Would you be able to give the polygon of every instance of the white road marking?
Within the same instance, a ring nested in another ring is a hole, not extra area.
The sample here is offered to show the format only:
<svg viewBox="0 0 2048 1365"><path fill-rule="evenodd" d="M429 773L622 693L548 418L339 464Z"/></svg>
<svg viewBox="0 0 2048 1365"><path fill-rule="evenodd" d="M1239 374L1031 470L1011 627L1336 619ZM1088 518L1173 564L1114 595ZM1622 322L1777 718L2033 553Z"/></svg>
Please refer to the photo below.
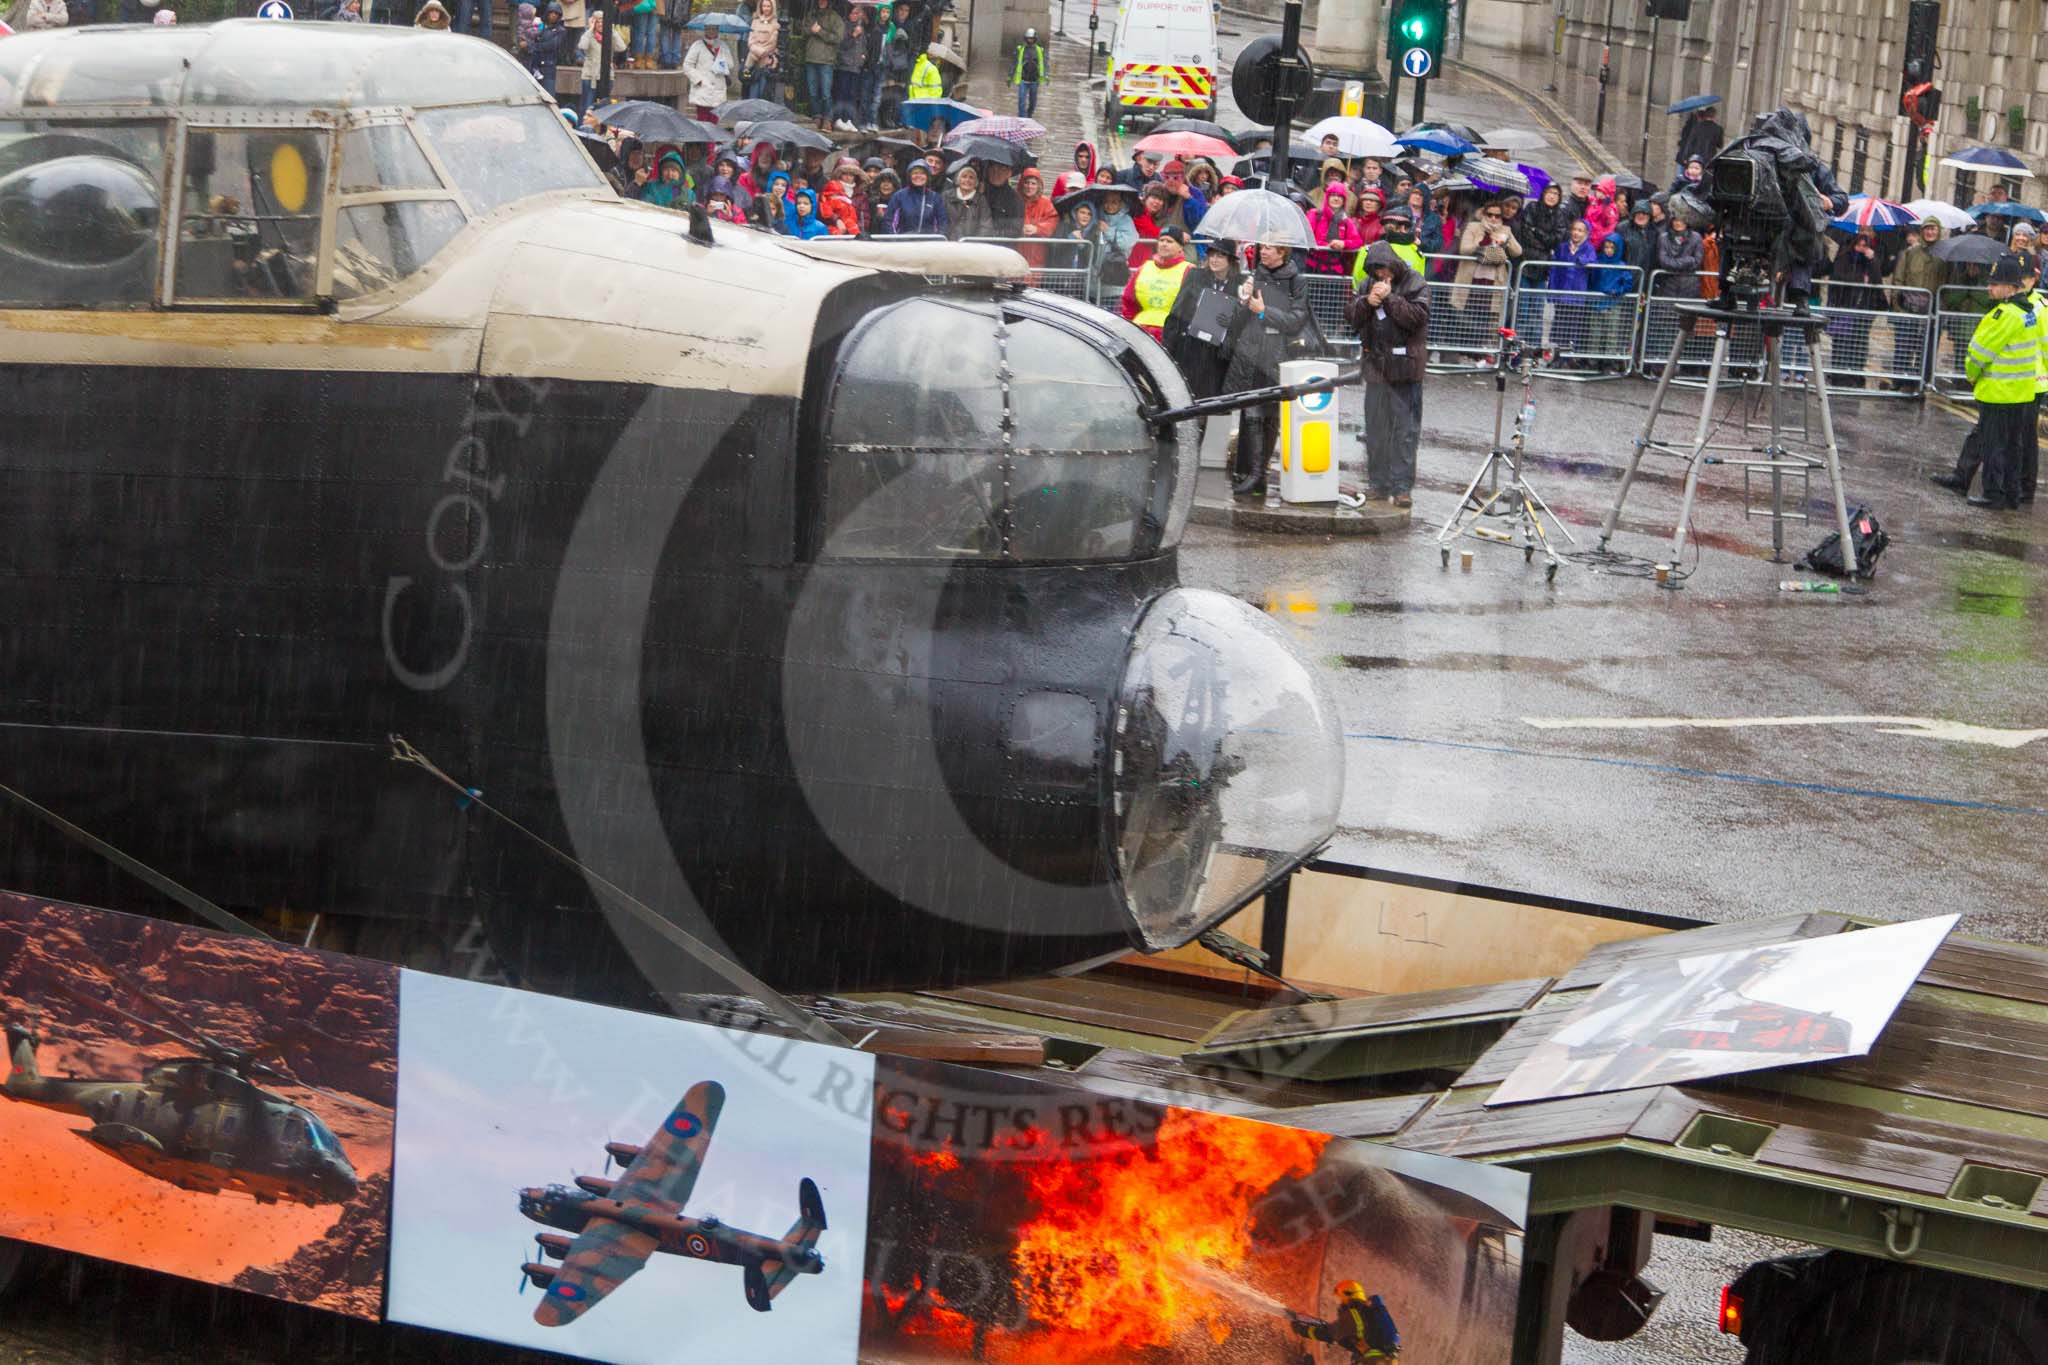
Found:
<svg viewBox="0 0 2048 1365"><path fill-rule="evenodd" d="M1904 716L1858 715L1747 717L1575 718L1523 717L1524 724L1544 730L1585 729L1629 730L1644 729L1721 729L1864 725L1877 726L1879 732L2013 749L2048 736L2048 729L2003 729L1954 721Z"/></svg>

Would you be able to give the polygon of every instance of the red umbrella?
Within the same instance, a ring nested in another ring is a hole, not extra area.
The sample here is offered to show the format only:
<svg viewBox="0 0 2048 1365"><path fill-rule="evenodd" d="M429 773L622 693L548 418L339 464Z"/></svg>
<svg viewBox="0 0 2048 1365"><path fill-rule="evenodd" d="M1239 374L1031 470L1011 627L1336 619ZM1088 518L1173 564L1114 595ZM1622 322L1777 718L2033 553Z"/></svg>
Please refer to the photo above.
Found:
<svg viewBox="0 0 2048 1365"><path fill-rule="evenodd" d="M1235 161L1240 155L1230 144L1199 133L1179 131L1153 133L1133 145L1135 151L1184 157L1203 157L1219 161Z"/></svg>

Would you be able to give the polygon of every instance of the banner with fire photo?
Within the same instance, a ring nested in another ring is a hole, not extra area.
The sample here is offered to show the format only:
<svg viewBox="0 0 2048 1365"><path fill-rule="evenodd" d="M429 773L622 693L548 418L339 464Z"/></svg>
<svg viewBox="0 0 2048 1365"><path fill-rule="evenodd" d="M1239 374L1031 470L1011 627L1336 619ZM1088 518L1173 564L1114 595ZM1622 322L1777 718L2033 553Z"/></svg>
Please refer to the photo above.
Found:
<svg viewBox="0 0 2048 1365"><path fill-rule="evenodd" d="M877 1063L868 1255L859 1358L880 1365L977 1360L1008 1365L1104 1365L1135 1360L1223 1365L1326 1365L1393 1356L1440 1365L1497 1365L1510 1357L1529 1184L1520 1172L1134 1098L1057 1087L1010 1074L882 1057Z"/></svg>

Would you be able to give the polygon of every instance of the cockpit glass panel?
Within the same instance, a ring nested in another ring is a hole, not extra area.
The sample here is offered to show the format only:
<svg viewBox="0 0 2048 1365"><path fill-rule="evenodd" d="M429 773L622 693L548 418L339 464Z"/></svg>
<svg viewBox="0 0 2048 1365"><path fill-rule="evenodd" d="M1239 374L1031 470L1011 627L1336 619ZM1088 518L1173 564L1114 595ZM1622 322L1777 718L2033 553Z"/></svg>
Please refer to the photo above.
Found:
<svg viewBox="0 0 2048 1365"><path fill-rule="evenodd" d="M50 45L21 92L21 103L27 106L133 105L170 107L179 101L186 63L212 39L208 30L96 31L87 39Z"/></svg>
<svg viewBox="0 0 2048 1365"><path fill-rule="evenodd" d="M403 105L426 106L523 97L530 99L536 90L532 78L503 50L487 42L461 37L421 37L393 59L373 61L363 72L357 106Z"/></svg>
<svg viewBox="0 0 2048 1365"><path fill-rule="evenodd" d="M447 200L413 200L348 207L338 213L333 291L336 298L354 298L388 286L418 270L462 230L466 220L455 202Z"/></svg>
<svg viewBox="0 0 2048 1365"><path fill-rule="evenodd" d="M1083 337L1037 319L1006 316L992 301L924 297L886 306L859 326L843 348L826 421L829 450L823 552L827 557L932 559L991 558L1031 561L1122 559L1156 550L1160 537L1155 483L1168 474L1160 443L1139 415L1140 395L1114 355Z"/></svg>
<svg viewBox="0 0 2048 1365"><path fill-rule="evenodd" d="M440 188L440 182L407 126L393 122L352 128L343 133L339 191L344 194L397 190Z"/></svg>
<svg viewBox="0 0 2048 1365"><path fill-rule="evenodd" d="M1139 396L1127 375L1108 355L1078 336L1037 320L1023 319L1009 323L1007 346L1018 446L1053 451L1153 451L1155 438L1139 412Z"/></svg>
<svg viewBox="0 0 2048 1365"><path fill-rule="evenodd" d="M50 123L32 120L0 120L0 306L145 306L152 301L158 260L166 123L144 121L131 124Z"/></svg>
<svg viewBox="0 0 2048 1365"><path fill-rule="evenodd" d="M305 1132L311 1146L316 1150L332 1154L339 1154L341 1150L339 1141L330 1129L316 1116L308 1116Z"/></svg>
<svg viewBox="0 0 2048 1365"><path fill-rule="evenodd" d="M417 117L420 126L475 213L487 213L506 203L552 190L602 188L603 182L552 105L532 104L520 106L489 105L420 110Z"/></svg>
<svg viewBox="0 0 2048 1365"><path fill-rule="evenodd" d="M188 134L175 286L176 297L187 300L299 300L313 297L329 135L324 129L191 129Z"/></svg>
<svg viewBox="0 0 2048 1365"><path fill-rule="evenodd" d="M363 34L358 41L306 43L294 23L260 22L226 24L205 30L210 38L194 55L185 83L184 100L193 105L301 108L315 104L344 105L360 71L373 61L402 62L408 58L390 46L400 38L377 41L381 35Z"/></svg>

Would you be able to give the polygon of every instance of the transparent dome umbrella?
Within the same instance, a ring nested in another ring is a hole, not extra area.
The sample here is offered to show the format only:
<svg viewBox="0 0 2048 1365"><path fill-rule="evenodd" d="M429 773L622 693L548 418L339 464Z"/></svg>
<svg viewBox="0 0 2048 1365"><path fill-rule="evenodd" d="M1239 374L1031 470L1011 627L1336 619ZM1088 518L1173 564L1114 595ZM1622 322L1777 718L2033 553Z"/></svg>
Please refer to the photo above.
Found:
<svg viewBox="0 0 2048 1365"><path fill-rule="evenodd" d="M1211 203L1196 230L1196 235L1205 238L1249 243L1281 245L1306 249L1315 245L1305 213L1298 205L1280 194L1260 189L1248 189L1235 192Z"/></svg>

